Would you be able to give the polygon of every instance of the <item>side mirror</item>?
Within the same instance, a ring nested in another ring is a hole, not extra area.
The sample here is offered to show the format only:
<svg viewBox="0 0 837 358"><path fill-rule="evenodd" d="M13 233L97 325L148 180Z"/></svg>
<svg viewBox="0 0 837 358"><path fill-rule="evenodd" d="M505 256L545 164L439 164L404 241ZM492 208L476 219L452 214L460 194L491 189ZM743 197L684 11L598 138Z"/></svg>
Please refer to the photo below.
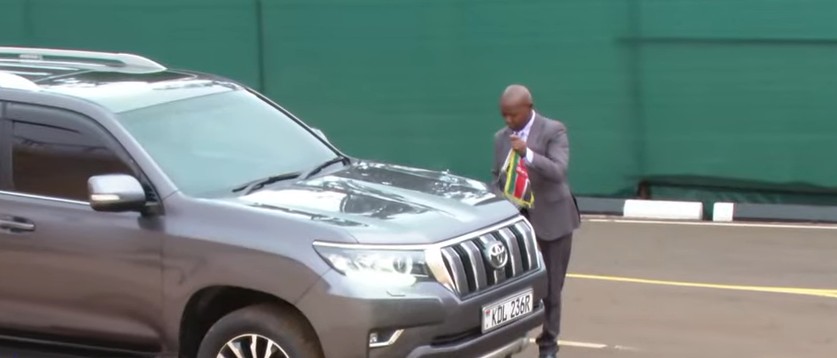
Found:
<svg viewBox="0 0 837 358"><path fill-rule="evenodd" d="M330 143L323 131L318 128L312 128L314 127L310 128L315 132L315 134L327 142L329 142Z"/></svg>
<svg viewBox="0 0 837 358"><path fill-rule="evenodd" d="M111 212L138 211L142 210L146 202L146 194L144 189L138 180L132 176L121 174L110 174L106 175L100 175L91 177L88 181L89 201L91 207L96 211Z"/></svg>

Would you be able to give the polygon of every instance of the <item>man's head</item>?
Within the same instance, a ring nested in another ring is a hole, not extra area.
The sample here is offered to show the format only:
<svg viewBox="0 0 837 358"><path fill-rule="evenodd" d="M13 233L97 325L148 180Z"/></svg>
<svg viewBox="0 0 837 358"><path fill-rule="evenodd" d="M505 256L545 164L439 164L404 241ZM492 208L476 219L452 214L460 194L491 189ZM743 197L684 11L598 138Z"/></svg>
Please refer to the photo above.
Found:
<svg viewBox="0 0 837 358"><path fill-rule="evenodd" d="M519 131L525 127L531 115L531 111L533 107L533 102L531 94L527 88L522 85L515 84L507 87L500 98L500 110L507 126L512 130Z"/></svg>

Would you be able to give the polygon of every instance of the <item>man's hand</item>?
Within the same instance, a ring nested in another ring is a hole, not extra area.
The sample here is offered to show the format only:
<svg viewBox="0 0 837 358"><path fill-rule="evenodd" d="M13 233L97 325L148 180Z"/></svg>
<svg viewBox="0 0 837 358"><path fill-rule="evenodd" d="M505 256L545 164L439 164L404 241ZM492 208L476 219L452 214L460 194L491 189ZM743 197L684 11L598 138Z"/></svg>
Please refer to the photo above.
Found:
<svg viewBox="0 0 837 358"><path fill-rule="evenodd" d="M512 134L510 137L512 147L520 156L525 157L525 156L527 152L527 145L525 141L516 135Z"/></svg>

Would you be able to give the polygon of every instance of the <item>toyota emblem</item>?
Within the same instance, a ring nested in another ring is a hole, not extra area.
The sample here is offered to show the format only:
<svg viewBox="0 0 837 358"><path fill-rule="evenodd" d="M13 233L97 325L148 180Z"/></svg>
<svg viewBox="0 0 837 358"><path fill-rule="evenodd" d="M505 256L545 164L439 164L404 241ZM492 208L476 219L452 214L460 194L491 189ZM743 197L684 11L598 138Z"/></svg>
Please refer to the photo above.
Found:
<svg viewBox="0 0 837 358"><path fill-rule="evenodd" d="M495 269L501 269L507 264L508 260L508 253L505 246L500 242L494 242L487 247L485 252L485 256L490 266L491 266Z"/></svg>

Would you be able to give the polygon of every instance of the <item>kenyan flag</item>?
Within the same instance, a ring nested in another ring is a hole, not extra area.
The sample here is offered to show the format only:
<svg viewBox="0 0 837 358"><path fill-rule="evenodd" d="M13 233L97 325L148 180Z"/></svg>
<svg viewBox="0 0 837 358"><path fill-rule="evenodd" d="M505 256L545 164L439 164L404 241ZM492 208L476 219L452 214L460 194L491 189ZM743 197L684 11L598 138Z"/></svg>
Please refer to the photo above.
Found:
<svg viewBox="0 0 837 358"><path fill-rule="evenodd" d="M515 204L523 208L531 208L534 202L534 197L528 175L528 170L524 163L524 159L515 150L510 150L505 166L506 174L504 189L503 191L506 197Z"/></svg>

